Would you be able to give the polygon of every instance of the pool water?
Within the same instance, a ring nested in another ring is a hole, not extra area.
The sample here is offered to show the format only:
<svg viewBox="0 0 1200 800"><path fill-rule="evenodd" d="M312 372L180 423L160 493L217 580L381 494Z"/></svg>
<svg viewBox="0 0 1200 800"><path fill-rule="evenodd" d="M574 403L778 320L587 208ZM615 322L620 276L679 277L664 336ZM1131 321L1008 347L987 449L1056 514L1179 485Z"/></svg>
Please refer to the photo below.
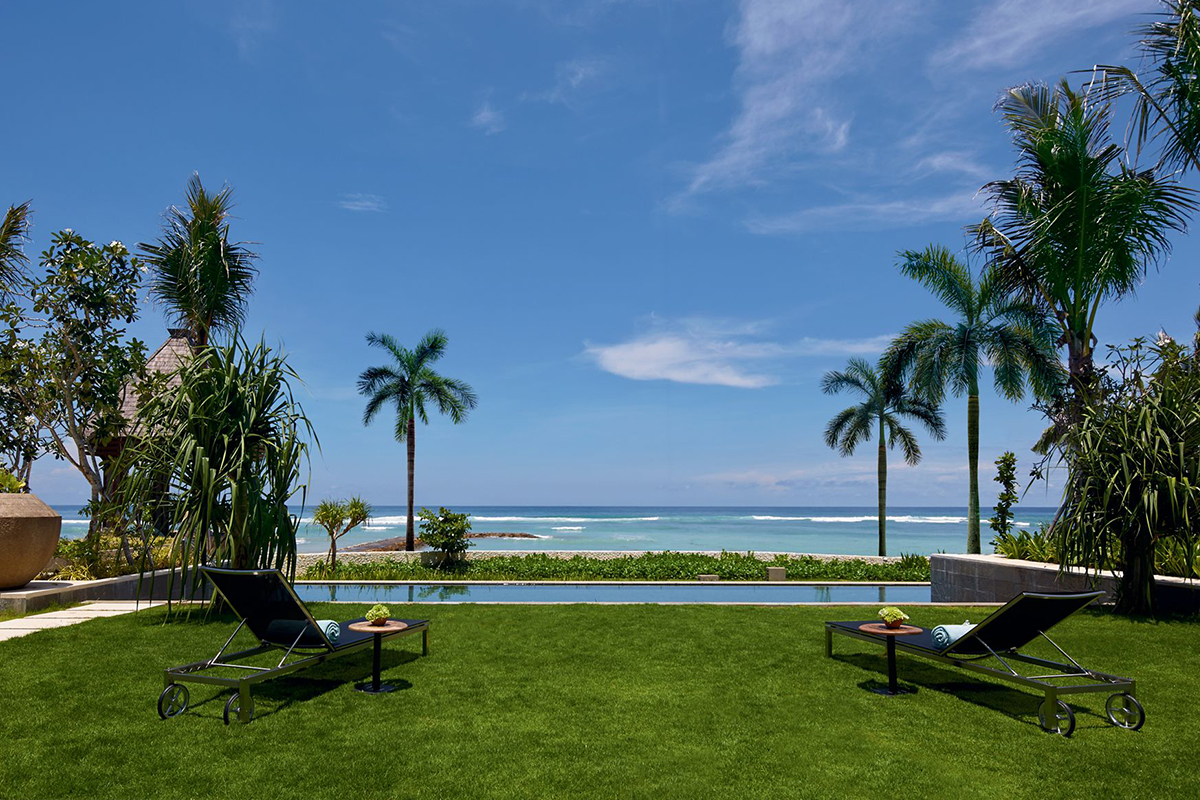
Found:
<svg viewBox="0 0 1200 800"><path fill-rule="evenodd" d="M932 599L929 584L885 585L853 584L805 584L785 582L774 584L708 583L470 583L343 583L297 582L294 588L304 602L462 603L467 602L496 603L735 603L783 605L813 603L927 603Z"/></svg>

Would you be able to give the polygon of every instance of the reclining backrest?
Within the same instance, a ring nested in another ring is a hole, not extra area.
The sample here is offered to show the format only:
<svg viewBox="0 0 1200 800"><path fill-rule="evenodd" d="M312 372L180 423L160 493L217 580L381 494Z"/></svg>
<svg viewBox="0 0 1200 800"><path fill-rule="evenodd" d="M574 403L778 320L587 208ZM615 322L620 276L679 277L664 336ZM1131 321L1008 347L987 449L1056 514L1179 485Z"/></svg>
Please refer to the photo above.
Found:
<svg viewBox="0 0 1200 800"><path fill-rule="evenodd" d="M984 654L988 651L981 642L996 652L1020 648L1054 626L1104 595L1102 591L1080 593L1039 593L1023 592L990 615L948 649L947 653L966 655Z"/></svg>
<svg viewBox="0 0 1200 800"><path fill-rule="evenodd" d="M303 648L331 648L332 646L316 625L306 606L299 599L280 571L272 569L252 570L239 570L209 567L201 567L201 571L206 575L234 612L244 619L251 632L265 643L287 647L300 640L296 646Z"/></svg>

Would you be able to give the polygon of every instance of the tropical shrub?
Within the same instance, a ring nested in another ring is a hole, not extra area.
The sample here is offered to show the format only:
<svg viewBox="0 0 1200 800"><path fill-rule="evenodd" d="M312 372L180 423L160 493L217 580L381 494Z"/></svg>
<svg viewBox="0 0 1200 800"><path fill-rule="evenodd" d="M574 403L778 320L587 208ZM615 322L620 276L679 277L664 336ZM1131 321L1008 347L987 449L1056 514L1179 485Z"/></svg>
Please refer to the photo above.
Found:
<svg viewBox="0 0 1200 800"><path fill-rule="evenodd" d="M18 478L6 469L0 466L0 494L5 493L19 493L25 490L25 483Z"/></svg>
<svg viewBox="0 0 1200 800"><path fill-rule="evenodd" d="M443 561L456 559L461 556L474 544L468 537L471 527L468 515L453 512L442 506L436 513L427 508L422 508L419 513L420 520L421 540L433 550L443 555Z"/></svg>
<svg viewBox="0 0 1200 800"><path fill-rule="evenodd" d="M134 430L117 466L123 473L115 503L104 509L112 525L135 530L145 546L160 528L173 532L173 553L186 578L193 566L218 563L240 568L278 568L294 575L297 520L287 505L298 498L302 507L306 486L302 483L310 439L316 442L312 427L292 394L291 381L298 379L284 359L261 342L253 347L237 336L230 345L204 347L169 380L143 384Z"/></svg>
<svg viewBox="0 0 1200 800"><path fill-rule="evenodd" d="M371 506L356 496L347 501L327 499L318 504L313 513L313 522L325 529L330 539L329 561L331 568L336 569L337 541L351 530L367 521L371 515Z"/></svg>
<svg viewBox="0 0 1200 800"><path fill-rule="evenodd" d="M1066 454L1069 471L1062 510L1054 530L1063 561L1098 570L1112 563L1122 572L1116 602L1119 610L1134 613L1154 613L1153 578L1156 554L1166 544L1180 571L1190 575L1194 568L1200 508L1200 355L1163 336L1153 346L1138 338L1128 347L1112 348L1101 401L1085 408L1080 423L1071 431Z"/></svg>
<svg viewBox="0 0 1200 800"><path fill-rule="evenodd" d="M1015 454L1009 450L996 459L997 474L994 479L1001 487L994 510L995 516L989 518L989 525L996 533L998 537L1010 535L1013 528L1013 521L1012 506L1018 501L1019 497L1016 492L1016 466L1017 460Z"/></svg>

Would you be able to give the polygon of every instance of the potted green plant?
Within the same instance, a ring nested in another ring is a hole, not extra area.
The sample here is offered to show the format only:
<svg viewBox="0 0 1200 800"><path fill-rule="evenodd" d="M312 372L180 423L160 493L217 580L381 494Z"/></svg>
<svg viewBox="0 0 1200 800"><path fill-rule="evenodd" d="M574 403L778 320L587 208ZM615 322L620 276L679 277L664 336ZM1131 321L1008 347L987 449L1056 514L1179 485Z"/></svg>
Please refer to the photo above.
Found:
<svg viewBox="0 0 1200 800"><path fill-rule="evenodd" d="M897 607L891 606L881 608L878 614L888 629L895 629L901 627L910 617Z"/></svg>
<svg viewBox="0 0 1200 800"><path fill-rule="evenodd" d="M381 604L375 604L365 613L365 619L375 626L383 626L388 622L390 613L388 608Z"/></svg>

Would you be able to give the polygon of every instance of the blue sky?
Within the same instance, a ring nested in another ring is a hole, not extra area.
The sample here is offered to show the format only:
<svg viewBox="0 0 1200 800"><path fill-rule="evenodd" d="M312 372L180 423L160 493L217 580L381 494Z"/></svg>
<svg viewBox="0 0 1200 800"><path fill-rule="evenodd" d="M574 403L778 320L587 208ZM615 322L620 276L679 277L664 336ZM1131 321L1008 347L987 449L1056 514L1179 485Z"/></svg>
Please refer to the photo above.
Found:
<svg viewBox="0 0 1200 800"><path fill-rule="evenodd" d="M1011 174L1013 151L991 106L1004 86L1131 58L1130 30L1154 2L765 2L542 2L503 2L32 4L0 5L0 49L21 74L1 132L0 203L34 200L34 253L60 228L71 227L96 240L149 241L194 170L212 187L229 181L238 201L235 237L260 243L261 271L247 331L283 345L306 384L300 395L322 441L313 461L312 497L360 493L378 505L403 501L404 455L385 421L364 429L354 378L380 356L363 343L367 330L387 331L409 344L437 325L451 337L443 371L473 384L480 407L462 427L438 419L418 432L418 504L872 505L874 454L841 459L821 442L823 425L848 399L821 395L819 377L854 354L873 358L890 336L915 319L942 313L935 300L895 271L895 251L936 242L963 247L962 226L983 216L978 187ZM1187 336L1197 304L1196 244L1180 237L1173 255L1133 298L1103 309L1097 331L1109 343L1166 329ZM890 500L897 505L966 505L965 400L949 400L947 441L924 442L925 462L905 469L894 456ZM1011 447L1026 466L1040 418L987 392L983 396L982 462ZM84 483L63 463L39 464L33 488L53 503L83 498ZM165 335L162 313L150 305L134 332L154 347ZM1054 504L1054 489L1036 490L1027 503ZM995 496L985 470L984 501Z"/></svg>

